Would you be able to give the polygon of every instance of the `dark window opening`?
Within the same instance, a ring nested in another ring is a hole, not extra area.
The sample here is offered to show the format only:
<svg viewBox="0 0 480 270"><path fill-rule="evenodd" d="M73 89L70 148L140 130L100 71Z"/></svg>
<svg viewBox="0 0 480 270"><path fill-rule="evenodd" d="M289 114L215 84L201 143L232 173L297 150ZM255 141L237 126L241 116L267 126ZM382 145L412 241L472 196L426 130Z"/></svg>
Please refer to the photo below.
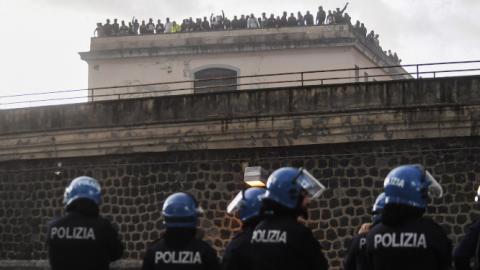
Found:
<svg viewBox="0 0 480 270"><path fill-rule="evenodd" d="M194 87L195 93L215 92L220 91L229 91L237 89L237 71L229 69L223 68L206 68L208 69L203 69L194 73L194 80L195 78Z"/></svg>

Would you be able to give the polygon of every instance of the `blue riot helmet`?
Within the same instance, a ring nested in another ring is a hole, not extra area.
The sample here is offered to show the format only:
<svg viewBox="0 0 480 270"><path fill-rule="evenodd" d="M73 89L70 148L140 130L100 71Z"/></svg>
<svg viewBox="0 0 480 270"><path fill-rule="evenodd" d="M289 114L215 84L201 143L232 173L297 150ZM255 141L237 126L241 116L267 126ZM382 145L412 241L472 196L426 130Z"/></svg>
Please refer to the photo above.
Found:
<svg viewBox="0 0 480 270"><path fill-rule="evenodd" d="M384 182L385 200L385 204L396 203L424 209L427 207L427 197L434 198L440 198L443 194L443 190L441 186L429 172L425 170L423 166L416 164L414 165L403 165L392 170L386 177Z"/></svg>
<svg viewBox="0 0 480 270"><path fill-rule="evenodd" d="M100 205L101 199L101 188L97 180L91 177L85 176L81 176L74 179L65 190L63 203L67 206L76 200L81 198L88 199L94 202L98 205Z"/></svg>
<svg viewBox="0 0 480 270"><path fill-rule="evenodd" d="M261 196L267 191L263 188L253 187L245 190L240 191L230 203L227 207L227 213L232 215L238 211L240 219L243 222L247 222L247 221L260 215L261 201Z"/></svg>
<svg viewBox="0 0 480 270"><path fill-rule="evenodd" d="M269 177L267 183L267 190L263 198L277 202L279 204L291 209L297 208L300 196L304 195L312 199L319 197L324 192L325 188L321 183L306 170L302 168L283 167L273 172Z"/></svg>
<svg viewBox="0 0 480 270"><path fill-rule="evenodd" d="M162 212L164 219L164 223L167 228L195 228L197 224L197 217L202 211L197 202L193 196L189 194L181 192L179 192L171 195L166 199L163 205Z"/></svg>
<svg viewBox="0 0 480 270"><path fill-rule="evenodd" d="M372 218L374 223L376 223L380 222L381 218L381 212L382 212L385 205L385 193L381 193L376 199L372 209Z"/></svg>

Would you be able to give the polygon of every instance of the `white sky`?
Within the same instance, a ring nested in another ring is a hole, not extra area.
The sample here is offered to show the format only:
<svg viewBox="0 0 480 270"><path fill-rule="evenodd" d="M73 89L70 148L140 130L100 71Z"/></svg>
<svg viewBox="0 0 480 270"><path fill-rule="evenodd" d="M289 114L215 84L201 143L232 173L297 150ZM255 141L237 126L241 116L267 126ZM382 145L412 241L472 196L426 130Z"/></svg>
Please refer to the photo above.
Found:
<svg viewBox="0 0 480 270"><path fill-rule="evenodd" d="M310 10L314 14L320 4L327 10L344 6L344 0L194 0L38 0L0 0L0 35L3 39L0 43L1 75L0 95L87 88L87 64L80 59L78 52L89 50L89 42L97 22L104 22L106 18L116 18L128 21L133 16L141 19L160 18L163 22L166 16L179 21L185 17L202 17L224 10L227 16L253 13L258 17L262 12L279 14L283 11L293 12ZM352 21L359 20L379 34L382 47L397 52L404 64L431 62L471 60L480 60L480 22L477 17L480 13L480 0L350 0L350 5L346 12L351 15Z"/></svg>

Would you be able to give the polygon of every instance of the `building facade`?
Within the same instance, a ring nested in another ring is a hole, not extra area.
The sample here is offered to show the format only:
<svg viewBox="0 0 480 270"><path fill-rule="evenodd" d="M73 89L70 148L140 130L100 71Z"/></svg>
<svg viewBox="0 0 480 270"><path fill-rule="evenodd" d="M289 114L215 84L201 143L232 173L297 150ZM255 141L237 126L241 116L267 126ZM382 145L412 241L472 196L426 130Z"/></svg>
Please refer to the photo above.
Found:
<svg viewBox="0 0 480 270"><path fill-rule="evenodd" d="M367 67L397 66L378 46L359 35L350 24L303 27L291 27L267 29L255 29L132 36L92 38L90 51L79 53L89 66L89 96L91 100L113 99L176 94L186 94L216 91L272 88L380 80L410 78L401 67L391 68L361 69ZM224 78L215 80L211 78Z"/></svg>

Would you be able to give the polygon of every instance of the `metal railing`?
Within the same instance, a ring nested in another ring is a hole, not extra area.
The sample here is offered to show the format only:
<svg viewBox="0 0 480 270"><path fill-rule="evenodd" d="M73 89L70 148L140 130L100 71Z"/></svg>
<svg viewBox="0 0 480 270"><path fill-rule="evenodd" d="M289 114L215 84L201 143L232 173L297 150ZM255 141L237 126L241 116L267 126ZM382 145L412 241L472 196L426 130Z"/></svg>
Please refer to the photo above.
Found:
<svg viewBox="0 0 480 270"><path fill-rule="evenodd" d="M231 91L232 88L240 90L249 89L262 89L286 87L300 87L330 84L355 83L377 80L381 81L394 80L431 78L451 76L480 75L480 60L444 62L386 66L346 68L322 70L277 73L231 77L222 77L210 79L189 80L130 85L121 85L91 88L7 95L0 96L0 109L63 104L105 100L134 98L181 94L195 94L207 92L214 92ZM199 82L211 84L206 86L198 86ZM230 80L237 83L223 83Z"/></svg>

